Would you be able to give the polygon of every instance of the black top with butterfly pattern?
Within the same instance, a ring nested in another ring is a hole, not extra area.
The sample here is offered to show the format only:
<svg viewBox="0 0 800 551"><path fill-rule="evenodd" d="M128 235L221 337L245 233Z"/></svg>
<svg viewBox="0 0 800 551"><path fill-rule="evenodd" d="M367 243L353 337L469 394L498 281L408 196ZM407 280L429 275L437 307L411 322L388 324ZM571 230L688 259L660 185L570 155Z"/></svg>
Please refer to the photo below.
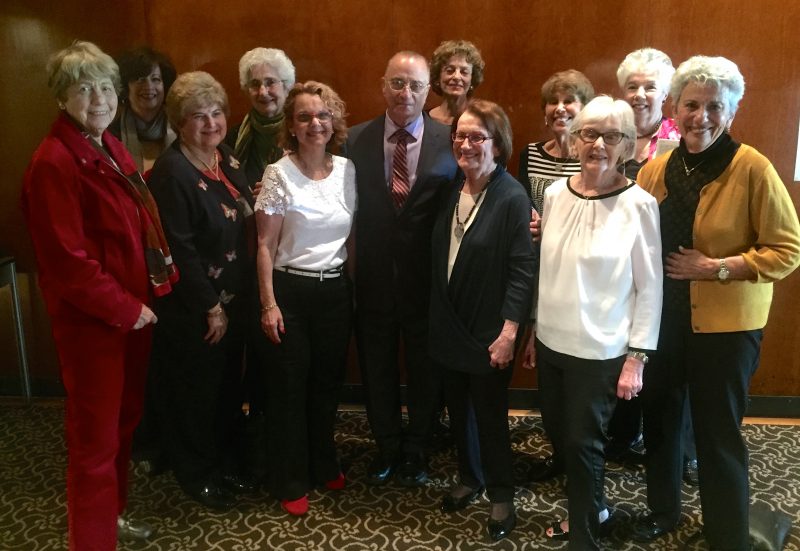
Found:
<svg viewBox="0 0 800 551"><path fill-rule="evenodd" d="M193 165L180 150L179 139L157 159L147 184L158 204L163 225L174 260L180 271L180 279L173 292L186 310L206 312L219 302L225 305L250 291L253 263L248 253L246 232L253 230L253 225L245 220L252 215L253 199L246 182L246 178L230 148L223 143L218 146L219 166L227 178L241 194L238 202L223 182L206 176Z"/></svg>

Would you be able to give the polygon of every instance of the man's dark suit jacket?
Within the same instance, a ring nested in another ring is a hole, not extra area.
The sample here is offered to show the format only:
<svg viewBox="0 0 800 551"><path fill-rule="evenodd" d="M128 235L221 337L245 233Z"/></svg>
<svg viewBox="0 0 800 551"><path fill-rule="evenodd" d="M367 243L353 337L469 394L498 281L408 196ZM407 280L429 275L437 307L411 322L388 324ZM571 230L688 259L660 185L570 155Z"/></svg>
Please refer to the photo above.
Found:
<svg viewBox="0 0 800 551"><path fill-rule="evenodd" d="M358 211L356 217L356 296L360 311L381 312L392 311L397 304L401 314L428 316L431 273L431 233L438 210L451 188L456 169L450 138L450 128L435 121L424 113L424 129L415 183L403 207L398 212L394 205L384 171L384 139L385 115L353 127L350 132L343 153L355 163L358 194Z"/></svg>

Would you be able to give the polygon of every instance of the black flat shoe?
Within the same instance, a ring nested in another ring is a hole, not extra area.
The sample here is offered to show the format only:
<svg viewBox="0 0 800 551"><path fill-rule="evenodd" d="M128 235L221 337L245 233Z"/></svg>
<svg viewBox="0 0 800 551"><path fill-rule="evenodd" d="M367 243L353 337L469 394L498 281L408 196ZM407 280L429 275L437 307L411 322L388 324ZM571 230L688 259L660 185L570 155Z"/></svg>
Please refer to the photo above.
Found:
<svg viewBox="0 0 800 551"><path fill-rule="evenodd" d="M699 486L699 477L698 464L696 459L692 459L694 460L689 460L684 463L683 478L684 482L689 485L695 487Z"/></svg>
<svg viewBox="0 0 800 551"><path fill-rule="evenodd" d="M483 491L483 488L479 488L466 495L461 497L455 497L450 494L445 495L441 502L440 509L443 513L452 513L464 509L479 497Z"/></svg>
<svg viewBox="0 0 800 551"><path fill-rule="evenodd" d="M642 543L646 543L651 542L662 536L672 531L674 527L668 529L661 526L655 519L653 515L648 515L637 520L631 529L630 537L635 541Z"/></svg>
<svg viewBox="0 0 800 551"><path fill-rule="evenodd" d="M427 468L425 458L420 454L411 453L406 455L402 464L397 469L397 481L401 486L408 487L419 487L425 485L428 479Z"/></svg>
<svg viewBox="0 0 800 551"><path fill-rule="evenodd" d="M505 519L499 520L495 520L490 517L487 526L487 530L490 538L494 543L506 537L512 532L516 525L516 516L515 511L512 510L510 514Z"/></svg>
<svg viewBox="0 0 800 551"><path fill-rule="evenodd" d="M370 464L367 470L367 477L366 482L371 485L385 485L395 472L395 466L394 462L386 461L382 456L378 455Z"/></svg>
<svg viewBox="0 0 800 551"><path fill-rule="evenodd" d="M554 455L550 457L536 461L529 467L528 477L531 482L542 482L563 474L564 468L560 461L557 460Z"/></svg>

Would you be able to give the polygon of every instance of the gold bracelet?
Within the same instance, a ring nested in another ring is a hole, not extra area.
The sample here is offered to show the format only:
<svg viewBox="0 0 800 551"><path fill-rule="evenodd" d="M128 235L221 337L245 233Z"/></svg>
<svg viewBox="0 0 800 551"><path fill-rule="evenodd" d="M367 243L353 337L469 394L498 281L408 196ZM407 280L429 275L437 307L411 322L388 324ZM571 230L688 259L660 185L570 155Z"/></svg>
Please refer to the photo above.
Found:
<svg viewBox="0 0 800 551"><path fill-rule="evenodd" d="M277 303L273 303L265 306L262 306L261 311L264 312L269 311L277 307Z"/></svg>

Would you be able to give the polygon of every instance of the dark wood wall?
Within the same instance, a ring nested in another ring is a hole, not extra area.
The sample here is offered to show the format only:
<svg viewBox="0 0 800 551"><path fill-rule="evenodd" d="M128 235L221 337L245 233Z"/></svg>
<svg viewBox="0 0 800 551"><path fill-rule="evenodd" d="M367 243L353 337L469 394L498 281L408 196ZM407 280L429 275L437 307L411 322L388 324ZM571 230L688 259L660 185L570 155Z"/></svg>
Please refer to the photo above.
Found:
<svg viewBox="0 0 800 551"><path fill-rule="evenodd" d="M516 152L526 143L546 137L537 98L540 84L555 71L573 67L587 74L598 92L616 94L615 68L628 51L649 45L666 51L676 64L693 54L723 55L737 62L747 82L747 90L732 130L735 138L756 147L772 160L798 206L800 191L793 179L800 102L796 100L800 76L800 4L781 0L710 0L701 3L690 0L645 3L623 0L569 4L536 0L443 0L439 2L372 0L173 1L137 0L115 2L80 0L62 3L33 0L6 0L0 11L0 75L0 112L5 118L0 138L0 251L18 258L29 351L35 379L45 382L57 379L57 367L47 320L35 282L33 255L17 204L21 180L27 161L57 112L47 89L43 67L49 54L78 38L93 41L113 55L128 47L145 43L170 54L180 71L203 69L215 75L229 91L233 123L241 119L248 105L238 86L237 65L241 53L255 46L282 47L296 65L298 80L316 79L331 84L348 104L351 125L377 115L384 109L379 80L389 56L399 49L413 49L428 56L442 39L469 38L481 48L487 65L485 81L476 95L501 103L512 119ZM796 274L778 284L763 347L762 364L751 389L754 394L800 396L800 275ZM14 374L12 326L6 319L8 297L0 292L0 376ZM518 369L513 386L532 386L533 377Z"/></svg>

